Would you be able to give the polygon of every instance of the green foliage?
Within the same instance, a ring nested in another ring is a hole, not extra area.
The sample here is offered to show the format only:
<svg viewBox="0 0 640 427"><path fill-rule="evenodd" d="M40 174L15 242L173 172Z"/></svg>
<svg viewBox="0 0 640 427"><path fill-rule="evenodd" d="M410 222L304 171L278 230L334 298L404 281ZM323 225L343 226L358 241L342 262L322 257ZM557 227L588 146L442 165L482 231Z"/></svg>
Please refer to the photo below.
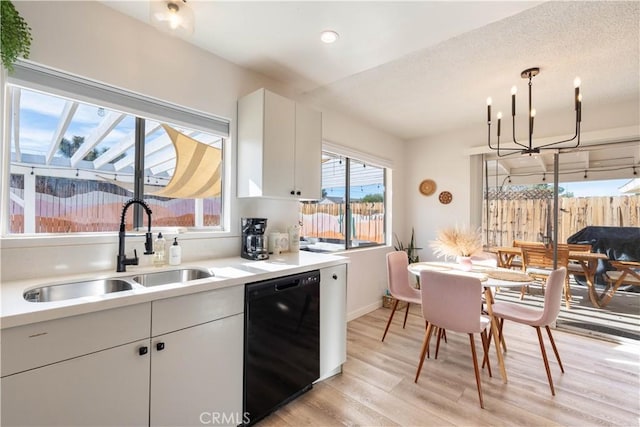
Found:
<svg viewBox="0 0 640 427"><path fill-rule="evenodd" d="M383 202L384 200L383 195L381 194L366 194L361 200L361 202L374 203Z"/></svg>
<svg viewBox="0 0 640 427"><path fill-rule="evenodd" d="M84 142L84 137L80 136L73 136L72 142L65 138L62 139L59 148L59 152L63 154L66 158L71 158ZM107 148L103 148L99 150L96 148L91 149L82 160L93 161L97 159L100 155L107 151ZM123 153L118 156L110 161L109 163L115 163L126 155Z"/></svg>
<svg viewBox="0 0 640 427"><path fill-rule="evenodd" d="M13 64L20 55L24 58L28 58L30 51L31 41L32 43L31 29L20 15L10 0L0 0L0 13L1 17L0 28L0 54L3 65L9 72L13 71Z"/></svg>
<svg viewBox="0 0 640 427"><path fill-rule="evenodd" d="M410 263L420 262L419 261L418 249L419 250L423 249L415 246L414 228L412 228L411 238L409 243L406 247L403 242L399 240L398 236L394 234L396 242L394 246L394 250L399 250L407 252L409 264Z"/></svg>

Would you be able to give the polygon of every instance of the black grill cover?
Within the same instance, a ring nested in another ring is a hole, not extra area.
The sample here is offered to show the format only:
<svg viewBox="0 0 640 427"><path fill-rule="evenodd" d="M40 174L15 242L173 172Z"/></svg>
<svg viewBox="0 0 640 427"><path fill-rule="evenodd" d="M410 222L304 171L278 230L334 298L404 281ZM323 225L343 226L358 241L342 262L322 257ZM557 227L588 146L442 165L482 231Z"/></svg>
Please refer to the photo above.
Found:
<svg viewBox="0 0 640 427"><path fill-rule="evenodd" d="M607 255L610 260L640 261L640 227L620 227L588 226L574 234L567 239L567 243L576 244L592 244L592 252L603 253ZM600 260L595 278L596 284L602 285L606 284L602 276L605 271L614 269L606 260ZM575 278L581 284L586 285L586 281L582 275Z"/></svg>

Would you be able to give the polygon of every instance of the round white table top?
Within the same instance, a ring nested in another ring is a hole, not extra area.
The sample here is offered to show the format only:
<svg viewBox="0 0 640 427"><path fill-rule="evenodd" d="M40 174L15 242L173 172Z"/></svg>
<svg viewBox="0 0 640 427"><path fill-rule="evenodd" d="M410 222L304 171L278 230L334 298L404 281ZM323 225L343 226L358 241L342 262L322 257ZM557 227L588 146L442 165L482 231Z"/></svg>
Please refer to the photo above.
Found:
<svg viewBox="0 0 640 427"><path fill-rule="evenodd" d="M420 262L418 263L413 263L408 266L408 270L415 275L419 275L422 270L437 271L453 274L468 276L477 278L482 282L483 286L490 287L518 287L532 283L533 279L525 273L503 268L480 265L473 265L471 271L466 271L462 265L452 262Z"/></svg>

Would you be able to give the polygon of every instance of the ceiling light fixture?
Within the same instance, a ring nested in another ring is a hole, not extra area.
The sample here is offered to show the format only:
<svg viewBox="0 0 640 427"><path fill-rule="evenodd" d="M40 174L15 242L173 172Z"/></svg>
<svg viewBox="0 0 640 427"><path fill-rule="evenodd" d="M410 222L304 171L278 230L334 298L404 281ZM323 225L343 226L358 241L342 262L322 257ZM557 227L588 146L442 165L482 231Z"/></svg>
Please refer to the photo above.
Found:
<svg viewBox="0 0 640 427"><path fill-rule="evenodd" d="M497 112L497 146L491 145L491 128L492 120L491 109L492 99L487 97L488 145L490 149L497 151L498 158L518 153L531 155L545 149L575 148L580 145L580 134L581 114L582 96L580 93L580 78L575 78L574 83L575 135L572 138L541 145L537 147L533 147L533 137L534 119L537 111L532 106L532 79L540 73L540 68L534 67L522 71L521 76L524 79L528 79L528 115L529 119L528 146L522 143L517 141L515 135L515 119L516 103L515 98L517 89L514 85L511 90L511 104L513 143L519 147L508 147L500 146L501 125L502 113ZM561 145L578 139L574 145Z"/></svg>
<svg viewBox="0 0 640 427"><path fill-rule="evenodd" d="M186 0L164 0L160 1L150 1L150 19L152 24L161 31L182 36L188 36L192 34L194 30L194 15L192 10L187 4Z"/></svg>
<svg viewBox="0 0 640 427"><path fill-rule="evenodd" d="M321 31L320 37L321 41L325 43L329 44L333 43L337 41L339 37L339 35L336 31L330 30L326 30L322 32Z"/></svg>

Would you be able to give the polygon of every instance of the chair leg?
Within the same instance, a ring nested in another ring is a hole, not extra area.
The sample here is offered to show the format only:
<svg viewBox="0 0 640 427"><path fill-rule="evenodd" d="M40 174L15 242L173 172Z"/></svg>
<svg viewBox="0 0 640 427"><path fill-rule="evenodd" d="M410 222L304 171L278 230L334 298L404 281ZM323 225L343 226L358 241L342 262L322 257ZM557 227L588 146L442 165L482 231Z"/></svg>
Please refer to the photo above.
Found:
<svg viewBox="0 0 640 427"><path fill-rule="evenodd" d="M482 392L481 385L480 375L478 366L475 346L473 334L469 333L470 342L473 361L476 380L479 399L481 408L484 409Z"/></svg>
<svg viewBox="0 0 640 427"><path fill-rule="evenodd" d="M542 355L548 379L548 380L552 395L555 396L555 392L553 382L546 352L544 344L542 335L540 329L537 325L535 328L537 333L540 345Z"/></svg>
<svg viewBox="0 0 640 427"><path fill-rule="evenodd" d="M386 336L386 335L392 321L394 314L399 302L396 298L393 306L392 311L388 320L382 339L382 341L383 343Z"/></svg>
<svg viewBox="0 0 640 427"><path fill-rule="evenodd" d="M406 312L405 313L403 325L403 329L405 328L407 320L407 318L409 311L410 303L407 302Z"/></svg>
<svg viewBox="0 0 640 427"><path fill-rule="evenodd" d="M422 347L419 363L414 381L416 384L419 377L424 362L425 354L427 353L429 345L430 337L432 333L433 325L429 323L427 328L425 334Z"/></svg>
<svg viewBox="0 0 640 427"><path fill-rule="evenodd" d="M506 353L507 351L506 342L504 338L503 330L504 318L501 318L500 320L498 333L499 335L500 341L502 345L503 349L503 352Z"/></svg>
<svg viewBox="0 0 640 427"><path fill-rule="evenodd" d="M484 368L485 364L485 362L488 370L488 372L489 376L492 377L492 373L489 358L489 344L488 337L486 331L487 330L483 330L481 334L482 341L484 353L483 358L483 362L482 367Z"/></svg>
<svg viewBox="0 0 640 427"><path fill-rule="evenodd" d="M562 373L564 373L563 365L562 364L554 339L553 339L551 331L548 325L547 324L546 328L550 341L556 357L558 363Z"/></svg>
<svg viewBox="0 0 640 427"><path fill-rule="evenodd" d="M436 348L435 359L437 359L439 353L439 349L441 338L443 334L443 329L438 327L437 330L437 335Z"/></svg>
<svg viewBox="0 0 640 427"><path fill-rule="evenodd" d="M565 280L564 292L565 296L565 305L567 309L571 309L570 305L572 298L570 287L569 279L569 275L567 273Z"/></svg>
<svg viewBox="0 0 640 427"><path fill-rule="evenodd" d="M503 352L507 352L506 343L503 333L502 332L504 322L504 318L500 318L500 321L498 325L498 340L499 338L503 348ZM487 339L487 346L489 349L493 336L492 331L490 328L489 331ZM483 360L482 368L484 368L486 364L485 360ZM488 358L487 356L487 360L488 362Z"/></svg>

